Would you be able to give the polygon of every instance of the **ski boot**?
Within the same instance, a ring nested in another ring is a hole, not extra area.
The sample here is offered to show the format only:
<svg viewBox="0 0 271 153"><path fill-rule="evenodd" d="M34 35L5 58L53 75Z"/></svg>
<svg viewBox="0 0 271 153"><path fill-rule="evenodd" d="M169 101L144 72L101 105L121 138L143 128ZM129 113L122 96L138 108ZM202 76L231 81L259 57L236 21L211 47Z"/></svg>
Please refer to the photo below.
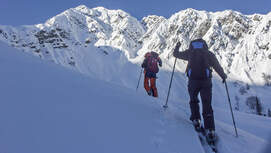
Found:
<svg viewBox="0 0 271 153"><path fill-rule="evenodd" d="M210 144L214 144L215 140L216 142L216 137L215 132L216 131L208 129L206 135L206 139L209 145Z"/></svg>
<svg viewBox="0 0 271 153"><path fill-rule="evenodd" d="M150 96L152 95L152 91L150 90L146 93Z"/></svg>
<svg viewBox="0 0 271 153"><path fill-rule="evenodd" d="M197 132L201 132L202 129L200 120L198 119L196 119L192 121L193 123L193 125L195 129Z"/></svg>

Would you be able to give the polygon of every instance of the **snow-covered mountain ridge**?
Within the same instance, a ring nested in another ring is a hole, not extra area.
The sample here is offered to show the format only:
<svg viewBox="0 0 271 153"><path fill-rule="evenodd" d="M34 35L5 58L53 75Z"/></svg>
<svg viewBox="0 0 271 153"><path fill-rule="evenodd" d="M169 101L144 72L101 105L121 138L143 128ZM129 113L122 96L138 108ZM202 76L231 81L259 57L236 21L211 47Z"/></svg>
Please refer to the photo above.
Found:
<svg viewBox="0 0 271 153"><path fill-rule="evenodd" d="M43 24L16 27L6 26L0 26L0 40L9 44L21 50L32 53L41 58L73 69L85 74L109 81L124 85L130 88L134 88L137 82L139 69L138 64L142 62L143 55L148 51L152 50L159 53L163 61L164 65L160 74L158 84L162 95L165 95L168 84L168 74L172 67L174 60L171 53L178 40L182 43L181 49L186 49L192 39L199 38L204 38L207 42L210 50L214 52L217 57L229 76L229 80L235 82L232 86L237 88L235 90L240 92L235 95L237 101L246 101L239 97L244 94L243 99L255 94L249 88L244 88L244 84L261 86L266 86L260 89L270 91L271 79L271 69L269 65L271 64L271 34L270 30L271 22L271 13L264 15L257 14L251 15L244 15L238 12L228 10L221 12L213 12L199 11L192 9L188 9L178 12L167 19L163 17L154 15L148 16L139 21L127 13L121 10L110 10L100 7L90 9L83 5L72 8L48 20ZM178 85L174 94L177 97L188 98L177 92L183 83L185 78L182 74L186 66L185 62L178 60L177 67L177 72L181 72L176 80ZM268 99L265 94L261 99Z"/></svg>
<svg viewBox="0 0 271 153"><path fill-rule="evenodd" d="M10 27L12 26L0 26L0 32L1 40L10 44L15 47L32 53L44 59L51 60L62 65L73 66L79 70L81 66L77 64L77 57L71 55L75 52L82 55L80 51L82 47L88 50L99 47L106 54L114 49L123 51L128 59L132 61L138 56L142 57L145 52L152 50L162 53L162 57L167 57L174 47L177 41L181 41L183 50L187 47L191 39L200 38L204 38L207 42L211 50L216 54L223 66L231 76L238 80L246 82L254 81L255 83L270 84L270 69L266 66L269 62L271 57L270 45L270 39L271 13L264 15L255 14L253 15L245 15L229 10L214 13L189 9L181 11L173 15L168 19L154 15L143 18L141 22L127 13L121 10L110 10L100 7L90 9L83 5L72 8L50 19L43 24L39 24L32 26Z"/></svg>

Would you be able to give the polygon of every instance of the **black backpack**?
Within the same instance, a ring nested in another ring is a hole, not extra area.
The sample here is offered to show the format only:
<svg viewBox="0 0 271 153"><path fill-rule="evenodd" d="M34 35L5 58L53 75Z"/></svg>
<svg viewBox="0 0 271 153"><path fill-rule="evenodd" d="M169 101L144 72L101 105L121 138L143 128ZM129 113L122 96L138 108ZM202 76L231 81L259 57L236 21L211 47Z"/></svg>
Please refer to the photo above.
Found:
<svg viewBox="0 0 271 153"><path fill-rule="evenodd" d="M194 41L196 42L192 42L190 46L191 55L189 59L189 63L188 67L186 71L189 78L195 80L205 80L209 78L211 78L211 70L209 64L207 60L208 56L207 57L208 51L208 50L205 46L204 42L198 41ZM195 43L194 45L193 47L193 43Z"/></svg>

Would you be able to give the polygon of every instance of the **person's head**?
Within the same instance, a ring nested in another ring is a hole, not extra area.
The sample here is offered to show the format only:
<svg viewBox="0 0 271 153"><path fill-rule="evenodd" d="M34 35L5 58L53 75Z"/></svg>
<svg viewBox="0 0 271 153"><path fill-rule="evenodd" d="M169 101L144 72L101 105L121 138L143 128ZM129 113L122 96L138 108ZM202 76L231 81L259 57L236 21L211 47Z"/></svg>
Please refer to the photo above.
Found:
<svg viewBox="0 0 271 153"><path fill-rule="evenodd" d="M158 57L158 53L157 53L153 51L151 51L151 55L154 57Z"/></svg>
<svg viewBox="0 0 271 153"><path fill-rule="evenodd" d="M204 40L200 38L201 39L198 39L191 41L189 48L190 50L201 49L208 49L208 45L207 44Z"/></svg>
<svg viewBox="0 0 271 153"><path fill-rule="evenodd" d="M145 53L144 57L146 58L152 55L150 54L152 53L148 52L146 53Z"/></svg>

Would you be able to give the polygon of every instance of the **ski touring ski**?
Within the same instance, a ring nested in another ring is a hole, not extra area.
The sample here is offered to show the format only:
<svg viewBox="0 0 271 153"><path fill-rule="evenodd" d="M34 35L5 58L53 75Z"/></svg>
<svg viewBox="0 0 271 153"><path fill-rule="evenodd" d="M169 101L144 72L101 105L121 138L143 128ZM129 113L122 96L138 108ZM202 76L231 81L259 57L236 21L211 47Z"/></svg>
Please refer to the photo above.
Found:
<svg viewBox="0 0 271 153"><path fill-rule="evenodd" d="M206 152L218 153L217 146L216 147L217 139L217 135L215 140L208 140L206 137L206 132L204 128L201 125L197 127L193 126L195 127L195 131L197 132L199 139L202 145L205 149L205 150L209 150Z"/></svg>

